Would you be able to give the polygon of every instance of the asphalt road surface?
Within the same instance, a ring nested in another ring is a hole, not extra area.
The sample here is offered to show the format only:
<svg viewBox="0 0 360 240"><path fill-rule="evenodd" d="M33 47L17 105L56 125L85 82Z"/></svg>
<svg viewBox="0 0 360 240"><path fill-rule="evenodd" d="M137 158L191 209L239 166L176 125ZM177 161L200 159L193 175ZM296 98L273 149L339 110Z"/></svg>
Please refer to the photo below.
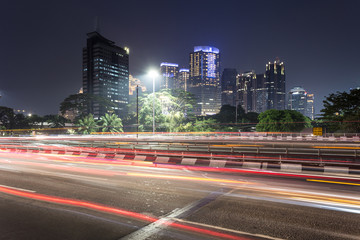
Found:
<svg viewBox="0 0 360 240"><path fill-rule="evenodd" d="M151 162L131 161L114 161L71 156L11 153L0 152L0 239L37 239L162 239L328 239L360 239L360 179L321 179L314 176L298 177L270 176L263 174L221 172L210 168L206 170L194 167L155 165Z"/></svg>

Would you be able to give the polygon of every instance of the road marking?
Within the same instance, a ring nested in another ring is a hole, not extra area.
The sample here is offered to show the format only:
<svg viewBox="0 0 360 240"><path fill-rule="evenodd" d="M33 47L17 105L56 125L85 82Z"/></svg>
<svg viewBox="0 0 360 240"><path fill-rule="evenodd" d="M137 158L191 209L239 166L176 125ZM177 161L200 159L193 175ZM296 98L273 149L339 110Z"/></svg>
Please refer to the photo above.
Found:
<svg viewBox="0 0 360 240"><path fill-rule="evenodd" d="M34 193L37 191L35 191L26 189L14 187L9 186L5 185L0 185L0 187L10 188L11 189L23 191Z"/></svg>
<svg viewBox="0 0 360 240"><path fill-rule="evenodd" d="M175 226L178 224L174 223L177 219L186 217L198 209L206 205L215 200L219 197L229 192L229 190L225 189L219 189L221 190L212 192L206 197L194 202L189 204L181 209L175 209L168 215L128 235L120 239L123 240L142 240L149 239L153 235L154 235L168 226ZM243 238L235 236L227 235L229 239L243 239Z"/></svg>
<svg viewBox="0 0 360 240"><path fill-rule="evenodd" d="M277 238L265 235L259 234L254 234L246 232L236 230L217 226L200 223L186 220L175 218L172 219L174 220L185 223L199 226L216 229L218 230L230 232L238 234L253 236L258 237L274 240L282 240L281 238Z"/></svg>
<svg viewBox="0 0 360 240"><path fill-rule="evenodd" d="M360 186L360 184L354 183L342 182L330 181L322 180L310 179L306 179L306 181L319 182L330 183L337 184L352 185L356 186Z"/></svg>

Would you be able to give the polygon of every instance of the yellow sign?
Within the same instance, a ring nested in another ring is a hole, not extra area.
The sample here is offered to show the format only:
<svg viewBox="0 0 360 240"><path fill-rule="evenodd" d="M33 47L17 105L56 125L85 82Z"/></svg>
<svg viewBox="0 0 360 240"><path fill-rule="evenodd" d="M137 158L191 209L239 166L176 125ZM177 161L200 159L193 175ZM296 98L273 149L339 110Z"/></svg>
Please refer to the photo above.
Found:
<svg viewBox="0 0 360 240"><path fill-rule="evenodd" d="M314 127L313 130L313 135L318 136L322 136L323 135L323 131L322 127Z"/></svg>

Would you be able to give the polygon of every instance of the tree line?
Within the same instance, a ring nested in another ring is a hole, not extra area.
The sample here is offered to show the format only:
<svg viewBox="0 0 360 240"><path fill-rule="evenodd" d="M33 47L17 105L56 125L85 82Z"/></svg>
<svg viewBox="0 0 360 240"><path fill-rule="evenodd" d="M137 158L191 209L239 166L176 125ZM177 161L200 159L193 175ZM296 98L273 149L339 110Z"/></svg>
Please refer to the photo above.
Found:
<svg viewBox="0 0 360 240"><path fill-rule="evenodd" d="M240 131L277 132L298 132L307 127L319 126L326 128L327 132L350 132L355 133L360 132L360 89L354 89L349 92L339 92L330 94L324 101L324 107L321 111L321 115L316 121L312 121L295 110L268 110L260 114L252 112L245 113L244 109L240 106L236 107L228 105L222 106L218 114L207 116L194 116L194 110L196 103L195 96L182 90L164 90L139 97L139 125L137 125L136 111L132 111L122 120L111 111L115 104L108 99L88 94L76 94L68 96L60 105L61 114L40 116L36 115L26 116L20 113L16 113L11 108L0 106L0 126L2 131L14 129L42 129L45 123L48 128L64 128L66 123L72 123L74 128L67 133L89 134L93 132L112 132L135 131L152 132L153 104L155 108L156 132L236 132ZM99 119L95 119L91 114L87 114L90 104L95 101L109 112ZM135 109L135 102L129 104L129 109ZM70 112L73 118L63 118Z"/></svg>

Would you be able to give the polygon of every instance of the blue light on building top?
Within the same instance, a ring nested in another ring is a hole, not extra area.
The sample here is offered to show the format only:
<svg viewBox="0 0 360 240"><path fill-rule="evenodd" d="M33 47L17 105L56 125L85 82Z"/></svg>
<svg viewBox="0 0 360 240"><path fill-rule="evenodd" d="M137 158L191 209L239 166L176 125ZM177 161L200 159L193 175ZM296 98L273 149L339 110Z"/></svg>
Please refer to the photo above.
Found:
<svg viewBox="0 0 360 240"><path fill-rule="evenodd" d="M212 53L219 53L219 49L214 47L208 46L195 46L194 48L194 52L198 52L200 51Z"/></svg>
<svg viewBox="0 0 360 240"><path fill-rule="evenodd" d="M179 72L189 72L189 69L181 68L183 69L179 69Z"/></svg>
<svg viewBox="0 0 360 240"><path fill-rule="evenodd" d="M165 66L174 67L178 67L178 64L174 63L170 63L164 62L159 65L161 66Z"/></svg>

